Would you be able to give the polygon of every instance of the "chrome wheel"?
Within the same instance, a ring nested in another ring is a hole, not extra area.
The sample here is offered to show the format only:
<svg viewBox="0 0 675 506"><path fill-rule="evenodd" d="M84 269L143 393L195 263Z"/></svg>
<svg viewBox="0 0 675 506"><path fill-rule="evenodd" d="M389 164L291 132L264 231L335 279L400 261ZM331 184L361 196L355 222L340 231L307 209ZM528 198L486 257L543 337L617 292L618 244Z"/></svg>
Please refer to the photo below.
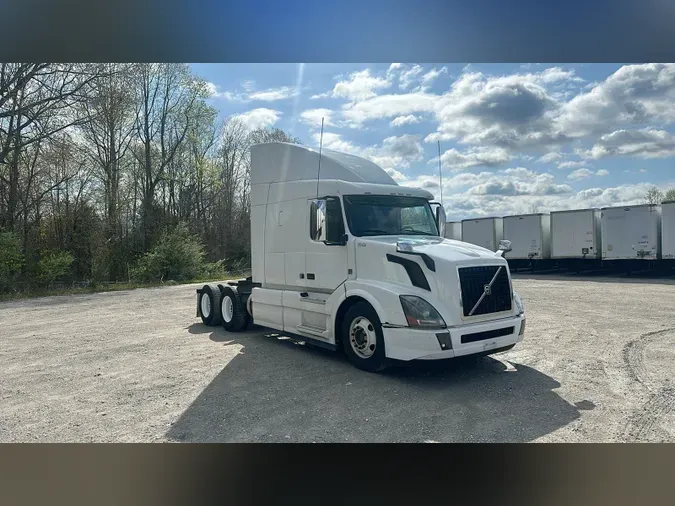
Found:
<svg viewBox="0 0 675 506"><path fill-rule="evenodd" d="M368 359L373 355L376 349L377 341L377 335L373 325L366 317L360 316L353 320L349 328L349 338L351 347L355 354L361 358Z"/></svg>
<svg viewBox="0 0 675 506"><path fill-rule="evenodd" d="M223 297L221 305L221 310L223 321L227 323L231 322L233 317L234 311L232 298L227 295Z"/></svg>
<svg viewBox="0 0 675 506"><path fill-rule="evenodd" d="M207 318L210 316L211 312L211 301L210 297L208 293L203 293L201 296L200 306L201 312L203 317Z"/></svg>

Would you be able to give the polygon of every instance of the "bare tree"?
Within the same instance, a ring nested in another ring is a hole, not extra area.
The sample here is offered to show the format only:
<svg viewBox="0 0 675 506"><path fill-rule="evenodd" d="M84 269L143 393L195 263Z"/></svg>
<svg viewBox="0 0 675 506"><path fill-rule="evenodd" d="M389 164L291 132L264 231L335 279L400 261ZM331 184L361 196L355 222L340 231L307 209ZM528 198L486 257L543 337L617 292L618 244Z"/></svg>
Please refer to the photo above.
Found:
<svg viewBox="0 0 675 506"><path fill-rule="evenodd" d="M119 265L117 248L121 233L119 211L119 188L122 175L122 162L132 141L135 125L135 104L132 86L132 67L128 64L104 64L101 70L104 77L98 78L90 97L82 104L87 122L81 130L86 141L86 148L92 161L97 168L96 174L104 186L104 210L106 218L106 233L111 252L109 270L109 279L116 280L119 274Z"/></svg>
<svg viewBox="0 0 675 506"><path fill-rule="evenodd" d="M184 141L189 130L194 109L199 98L206 96L205 85L192 76L186 64L147 64L137 65L138 97L139 105L136 123L136 130L141 146L135 153L142 167L142 206L144 238L144 247L148 248L156 223L154 214L155 194L158 185L164 178L166 169L173 160Z"/></svg>
<svg viewBox="0 0 675 506"><path fill-rule="evenodd" d="M664 202L668 202L675 201L675 188L669 188L665 193L663 199Z"/></svg>

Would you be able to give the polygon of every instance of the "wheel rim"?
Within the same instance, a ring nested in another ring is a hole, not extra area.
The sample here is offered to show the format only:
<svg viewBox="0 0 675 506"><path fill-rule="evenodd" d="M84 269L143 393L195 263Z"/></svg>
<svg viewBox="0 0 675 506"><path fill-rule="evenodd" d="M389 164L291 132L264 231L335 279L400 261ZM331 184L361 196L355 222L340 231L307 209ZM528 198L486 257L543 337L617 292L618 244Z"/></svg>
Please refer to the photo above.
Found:
<svg viewBox="0 0 675 506"><path fill-rule="evenodd" d="M357 356L365 359L369 358L375 353L377 342L377 336L373 324L365 317L359 316L352 321L349 330L349 338L351 347Z"/></svg>
<svg viewBox="0 0 675 506"><path fill-rule="evenodd" d="M204 317L207 318L210 316L211 310L211 302L209 294L205 293L203 293L201 299L201 312Z"/></svg>
<svg viewBox="0 0 675 506"><path fill-rule="evenodd" d="M222 300L222 308L221 306L223 320L227 323L231 322L233 317L233 303L231 297L225 295Z"/></svg>

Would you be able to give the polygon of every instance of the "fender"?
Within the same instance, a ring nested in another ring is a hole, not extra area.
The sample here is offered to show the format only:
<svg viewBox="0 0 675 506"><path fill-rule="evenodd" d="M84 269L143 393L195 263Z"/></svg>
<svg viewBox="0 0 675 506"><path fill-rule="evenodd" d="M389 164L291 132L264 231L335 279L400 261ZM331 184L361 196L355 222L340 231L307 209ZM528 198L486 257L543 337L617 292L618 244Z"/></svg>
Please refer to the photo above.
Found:
<svg viewBox="0 0 675 506"><path fill-rule="evenodd" d="M407 326L407 322L400 303L399 297L400 287L392 285L390 290L380 284L382 283L364 282L356 280L351 280L345 283L345 293L336 306L337 309L345 299L354 296L358 296L369 302L376 312L381 322ZM337 310L333 313L333 327L335 324L334 318L337 314Z"/></svg>

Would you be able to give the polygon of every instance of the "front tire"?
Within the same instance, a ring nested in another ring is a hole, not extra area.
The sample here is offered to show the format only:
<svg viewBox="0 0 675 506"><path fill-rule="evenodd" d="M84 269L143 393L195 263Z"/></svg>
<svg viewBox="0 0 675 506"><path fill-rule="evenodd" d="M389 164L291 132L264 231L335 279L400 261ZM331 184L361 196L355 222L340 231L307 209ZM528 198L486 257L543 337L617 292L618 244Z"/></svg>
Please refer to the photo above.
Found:
<svg viewBox="0 0 675 506"><path fill-rule="evenodd" d="M208 326L214 326L221 323L221 316L220 312L221 304L220 290L216 287L212 285L205 285L202 289L200 296L200 312L203 323Z"/></svg>
<svg viewBox="0 0 675 506"><path fill-rule="evenodd" d="M250 316L246 308L245 302L237 290L229 286L225 286L222 290L221 299L221 319L224 329L230 332L238 332L246 328L250 320Z"/></svg>
<svg viewBox="0 0 675 506"><path fill-rule="evenodd" d="M347 312L342 323L341 339L344 351L351 363L361 370L372 372L380 372L386 368L386 360L383 333L380 320L375 310L366 302L357 302Z"/></svg>

